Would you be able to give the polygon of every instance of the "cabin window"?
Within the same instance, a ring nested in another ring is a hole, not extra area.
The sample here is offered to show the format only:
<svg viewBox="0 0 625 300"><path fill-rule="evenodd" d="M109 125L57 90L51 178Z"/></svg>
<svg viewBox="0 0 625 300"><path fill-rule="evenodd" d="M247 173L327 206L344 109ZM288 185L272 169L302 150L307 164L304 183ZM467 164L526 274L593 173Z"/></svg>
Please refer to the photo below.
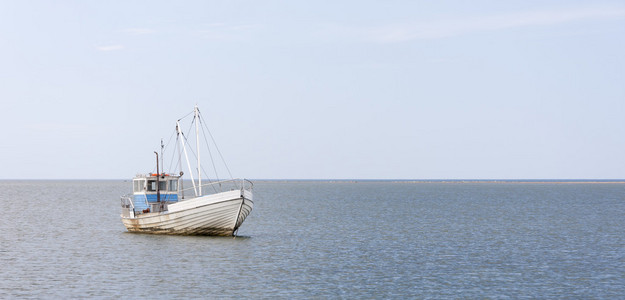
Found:
<svg viewBox="0 0 625 300"><path fill-rule="evenodd" d="M156 181L154 180L148 180L148 185L147 190L150 191L156 191Z"/></svg>
<svg viewBox="0 0 625 300"><path fill-rule="evenodd" d="M142 180L135 180L133 186L134 192L142 192L143 190L144 185L144 181Z"/></svg>
<svg viewBox="0 0 625 300"><path fill-rule="evenodd" d="M157 184L156 180L148 180L148 186L147 190L150 191L157 191ZM166 181L159 181L158 186L159 184L159 190L164 191L166 191Z"/></svg>
<svg viewBox="0 0 625 300"><path fill-rule="evenodd" d="M169 183L169 191L177 191L178 189L177 184L178 186L178 184L177 180L170 180Z"/></svg>

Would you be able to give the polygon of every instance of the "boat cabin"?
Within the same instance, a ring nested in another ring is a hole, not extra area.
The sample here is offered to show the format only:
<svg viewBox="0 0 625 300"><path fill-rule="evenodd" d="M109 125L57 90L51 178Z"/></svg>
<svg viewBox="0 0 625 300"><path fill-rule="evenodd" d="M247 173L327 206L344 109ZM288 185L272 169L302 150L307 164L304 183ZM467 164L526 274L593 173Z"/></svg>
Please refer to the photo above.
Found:
<svg viewBox="0 0 625 300"><path fill-rule="evenodd" d="M132 200L135 213L159 212L167 210L167 205L169 204L178 202L178 195L180 183L180 176L165 173L157 174L153 173L151 174L143 175L143 174L135 176L133 180L133 195Z"/></svg>

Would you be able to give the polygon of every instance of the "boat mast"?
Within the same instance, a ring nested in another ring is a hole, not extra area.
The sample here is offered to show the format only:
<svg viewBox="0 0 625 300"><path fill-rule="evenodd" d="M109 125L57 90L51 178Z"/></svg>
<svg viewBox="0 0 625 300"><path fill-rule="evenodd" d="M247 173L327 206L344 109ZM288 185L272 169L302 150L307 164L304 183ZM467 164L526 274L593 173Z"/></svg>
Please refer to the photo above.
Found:
<svg viewBox="0 0 625 300"><path fill-rule="evenodd" d="M189 171L189 175L190 175L196 197L199 196L193 176L193 174L189 160L187 152L184 141L184 136L181 130L179 119L176 123L176 127L178 134L181 146L182 146L185 156L187 164Z"/></svg>
<svg viewBox="0 0 625 300"><path fill-rule="evenodd" d="M196 128L196 141L197 161L198 183L199 195L196 196L201 196L202 194L202 185L201 176L200 155L200 151L199 130L199 110L197 104L196 104L195 108L194 108Z"/></svg>
<svg viewBox="0 0 625 300"><path fill-rule="evenodd" d="M161 203L160 202L160 185L159 180L160 176L159 167L159 159L158 152L154 151L154 152L156 155L156 163L157 167L156 182L157 200L157 202Z"/></svg>

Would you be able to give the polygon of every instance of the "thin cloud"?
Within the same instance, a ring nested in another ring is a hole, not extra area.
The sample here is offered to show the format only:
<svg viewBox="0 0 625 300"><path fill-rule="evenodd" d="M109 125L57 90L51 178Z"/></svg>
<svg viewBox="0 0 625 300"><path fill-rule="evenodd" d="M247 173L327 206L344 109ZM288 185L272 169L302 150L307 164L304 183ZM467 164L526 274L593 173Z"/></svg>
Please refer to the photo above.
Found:
<svg viewBox="0 0 625 300"><path fill-rule="evenodd" d="M395 25L369 29L363 32L365 39L378 42L389 43L423 39L433 39L444 38L479 32L492 31L531 26L545 26L592 19L599 19L620 18L625 17L625 8L621 7L613 8L576 9L572 10L544 11L538 11L509 14L461 19L437 21Z"/></svg>
<svg viewBox="0 0 625 300"><path fill-rule="evenodd" d="M204 29L195 31L195 34L203 39L216 40L221 40L223 41L228 40L232 41L237 40L243 40L249 38L252 33L262 28L262 26L257 24L250 24L232 25L224 23L212 23L204 26Z"/></svg>
<svg viewBox="0 0 625 300"><path fill-rule="evenodd" d="M104 46L99 46L98 45L97 50L102 51L108 52L109 51L116 51L124 49L124 46L122 45L106 45Z"/></svg>
<svg viewBox="0 0 625 300"><path fill-rule="evenodd" d="M156 30L151 29L147 28L126 28L128 29L124 29L123 32L133 35L143 35L152 34L156 33Z"/></svg>

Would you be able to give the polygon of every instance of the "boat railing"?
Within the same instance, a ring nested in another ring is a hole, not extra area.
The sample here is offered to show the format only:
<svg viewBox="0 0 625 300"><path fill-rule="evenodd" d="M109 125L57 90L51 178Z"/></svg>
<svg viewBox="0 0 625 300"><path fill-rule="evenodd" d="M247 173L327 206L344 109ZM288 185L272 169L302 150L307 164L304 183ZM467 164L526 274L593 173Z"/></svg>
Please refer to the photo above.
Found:
<svg viewBox="0 0 625 300"><path fill-rule="evenodd" d="M123 217L134 217L135 213L134 208L135 210L134 204L132 200L134 195L130 194L126 194L128 195L121 196L121 200L122 214Z"/></svg>
<svg viewBox="0 0 625 300"><path fill-rule="evenodd" d="M243 190L252 191L253 187L253 183L249 180L245 179L229 179L231 180L215 181L201 184L201 195L197 196L202 196L214 194L227 191L238 190ZM179 191L183 197L194 198L196 197L196 189L199 193L199 186L196 185L196 187L191 186L183 189Z"/></svg>

